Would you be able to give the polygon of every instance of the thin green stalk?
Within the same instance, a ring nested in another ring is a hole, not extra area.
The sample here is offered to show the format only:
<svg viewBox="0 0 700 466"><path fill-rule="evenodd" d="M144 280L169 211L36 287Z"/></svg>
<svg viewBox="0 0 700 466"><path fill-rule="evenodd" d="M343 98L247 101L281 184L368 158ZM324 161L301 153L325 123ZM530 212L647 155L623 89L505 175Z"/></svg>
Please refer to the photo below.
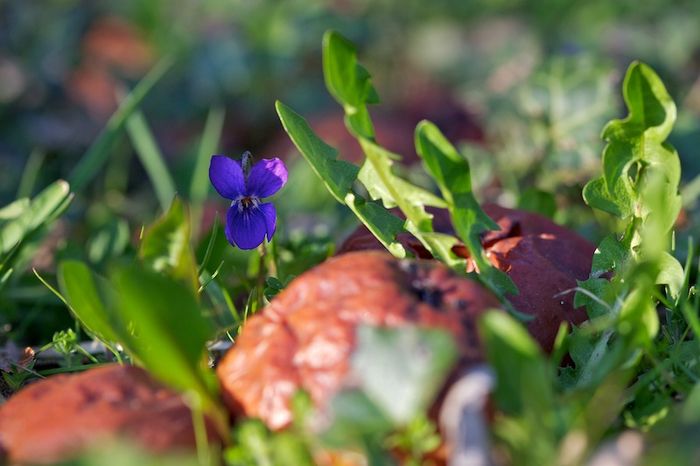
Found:
<svg viewBox="0 0 700 466"><path fill-rule="evenodd" d="M40 149L34 149L29 156L21 177L16 195L16 198L19 199L31 196L39 173L45 157L44 151Z"/></svg>
<svg viewBox="0 0 700 466"><path fill-rule="evenodd" d="M71 173L68 180L75 193L81 191L92 181L109 157L112 147L132 113L137 110L142 101L173 64L173 57L165 57L152 68L121 103L119 107L109 120L99 136L88 149Z"/></svg>
<svg viewBox="0 0 700 466"><path fill-rule="evenodd" d="M212 465L212 454L208 439L204 413L203 410L201 401L198 395L193 393L188 398L190 408L192 417L198 461L201 466L208 466Z"/></svg>
<svg viewBox="0 0 700 466"><path fill-rule="evenodd" d="M147 123L143 115L140 111L134 111L132 115L127 119L126 126L128 134L137 154L147 173L152 184L160 204L163 211L166 211L172 202L176 192L175 185L169 172L163 156Z"/></svg>
<svg viewBox="0 0 700 466"><path fill-rule="evenodd" d="M195 165L191 179L189 192L191 204L191 216L192 220L193 236L196 236L199 232L201 224L203 205L209 191L208 168L211 155L215 153L220 139L225 117L225 113L222 108L216 107L209 111L198 150Z"/></svg>

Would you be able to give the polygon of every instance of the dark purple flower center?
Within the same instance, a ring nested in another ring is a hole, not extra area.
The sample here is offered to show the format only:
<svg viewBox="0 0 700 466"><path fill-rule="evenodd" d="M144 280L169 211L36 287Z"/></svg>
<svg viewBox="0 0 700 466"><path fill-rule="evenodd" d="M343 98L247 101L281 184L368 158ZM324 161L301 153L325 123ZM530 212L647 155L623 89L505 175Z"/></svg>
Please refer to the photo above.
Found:
<svg viewBox="0 0 700 466"><path fill-rule="evenodd" d="M259 197L254 196L242 196L232 201L232 206L237 205L239 213L245 210L256 208L260 203Z"/></svg>

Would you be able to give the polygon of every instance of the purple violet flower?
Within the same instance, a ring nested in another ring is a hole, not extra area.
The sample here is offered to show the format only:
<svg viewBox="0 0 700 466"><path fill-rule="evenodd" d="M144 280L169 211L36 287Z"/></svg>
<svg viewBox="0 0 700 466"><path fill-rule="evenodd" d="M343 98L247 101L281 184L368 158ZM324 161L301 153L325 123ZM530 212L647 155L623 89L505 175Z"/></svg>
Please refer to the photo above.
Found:
<svg viewBox="0 0 700 466"><path fill-rule="evenodd" d="M276 210L272 202L263 203L262 200L273 195L283 187L287 180L288 172L283 162L278 158L260 160L249 169L249 152L243 155L243 165L238 161L222 155L213 155L210 163L209 174L211 183L221 196L232 201L226 215L225 234L228 241L233 245L245 250L254 249L262 243L266 236L269 242L275 233L276 225Z"/></svg>

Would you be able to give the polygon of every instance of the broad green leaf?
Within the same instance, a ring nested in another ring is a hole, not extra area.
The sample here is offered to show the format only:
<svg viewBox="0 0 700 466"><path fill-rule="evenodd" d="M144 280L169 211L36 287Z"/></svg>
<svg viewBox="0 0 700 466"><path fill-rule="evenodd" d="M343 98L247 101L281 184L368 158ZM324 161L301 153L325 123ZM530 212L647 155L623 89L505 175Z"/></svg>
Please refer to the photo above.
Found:
<svg viewBox="0 0 700 466"><path fill-rule="evenodd" d="M635 191L634 187L636 180L632 179L631 168L635 164L634 147L629 141L611 141L604 149L602 158L603 160L603 178L605 182L606 192L610 194L619 206L625 216L632 214L634 207L634 203Z"/></svg>
<svg viewBox="0 0 700 466"><path fill-rule="evenodd" d="M126 128L132 143L140 160L144 167L152 184L161 207L164 211L171 204L176 192L175 184L166 165L164 158L146 121L143 115L140 111L136 110L126 121Z"/></svg>
<svg viewBox="0 0 700 466"><path fill-rule="evenodd" d="M159 379L179 390L191 390L200 395L209 409L217 404L214 400L215 385L212 374L206 369L204 357L205 344L213 334L211 323L204 316L193 291L176 279L145 268L137 264L116 267L110 277L116 291L116 311L123 322L128 324L133 331L125 343L134 357Z"/></svg>
<svg viewBox="0 0 700 466"><path fill-rule="evenodd" d="M406 218L404 226L406 230L419 240L424 247L436 258L453 267L463 266L464 261L453 254L451 250L458 242L452 236L433 232L432 215L425 210L426 205L444 206L445 202L421 188L413 185L393 174L391 167L397 156L367 139L360 138L359 141L367 158L361 171L364 175L361 180L370 193L383 201L385 206L397 205Z"/></svg>
<svg viewBox="0 0 700 466"><path fill-rule="evenodd" d="M579 291L575 294L574 301L574 307L578 308L582 306L586 306L588 315L591 319L608 313L610 308L607 304L606 297L610 282L603 278L592 278L577 282L578 286L583 292Z"/></svg>
<svg viewBox="0 0 700 466"><path fill-rule="evenodd" d="M327 31L323 38L323 62L324 76L327 88L333 96L344 108L347 126L356 136L374 140L374 128L366 105L379 102L378 96L371 82L371 78L367 70L358 63L356 50L353 44L335 31Z"/></svg>
<svg viewBox="0 0 700 466"><path fill-rule="evenodd" d="M464 261L456 257L450 249L457 243L451 236L433 232L432 215L425 211L425 206L445 207L445 202L433 194L395 175L392 171L392 164L401 157L388 151L375 143L373 126L366 105L378 102L376 90L372 87L370 74L357 62L357 53L352 43L333 31L325 33L323 47L324 75L329 91L344 108L346 119L346 126L358 140L367 158L357 176L373 200L381 202L385 208L398 207L406 218L404 229L414 235L433 256L453 267L463 266ZM378 204L364 203L353 192L347 197L352 203L351 208L385 247L397 257L405 257L405 249L395 241L395 235L400 233L398 223L389 212L382 212ZM381 223L390 223L392 227L390 231L382 231Z"/></svg>
<svg viewBox="0 0 700 466"><path fill-rule="evenodd" d="M394 256L401 258L405 257L406 253L402 245L396 241L396 235L404 231L403 225L404 221L392 214L378 203L374 202L369 202L352 192L352 186L358 176L359 168L348 162L337 159L337 151L319 138L304 119L282 103L277 101L276 108L281 121L286 131L300 152L334 197L340 202L348 205L360 220Z"/></svg>
<svg viewBox="0 0 700 466"><path fill-rule="evenodd" d="M398 206L392 194L385 184L380 173L375 169L373 164L365 162L360 169L358 179L365 187L373 200L381 200L383 205L387 208L392 208ZM412 201L419 205L424 205L442 208L448 207L446 203L443 199L424 189L416 186L396 176L391 175L391 183L396 191L404 195L409 195ZM388 167L392 165L391 160L397 160L392 157L392 154L387 151L381 159L383 161L389 158Z"/></svg>
<svg viewBox="0 0 700 466"><path fill-rule="evenodd" d="M4 224L0 229L0 254L4 254L9 252L31 233L43 225L50 222L54 217L58 213L67 207L67 202L70 198L70 187L68 183L62 180L58 180L43 190L32 199L28 207L26 207L20 215Z"/></svg>
<svg viewBox="0 0 700 466"><path fill-rule="evenodd" d="M198 289L199 285L196 262L190 242L190 227L189 216L185 205L179 198L175 198L172 202L170 209L160 218L145 230L139 252L139 256L148 267L154 270L168 274L177 279L186 283L194 290Z"/></svg>
<svg viewBox="0 0 700 466"><path fill-rule="evenodd" d="M121 102L116 112L112 115L99 136L93 143L70 174L69 181L76 192L81 191L97 174L110 155L112 147L119 136L127 120L138 108L142 101L154 86L163 76L172 64L171 58L164 58L152 68L149 72Z"/></svg>
<svg viewBox="0 0 700 466"><path fill-rule="evenodd" d="M351 191L352 185L357 177L359 169L351 163L337 159L338 152L319 138L304 119L284 104L278 101L276 107L279 117L286 132L301 154L307 161L338 202L344 203L346 195Z"/></svg>
<svg viewBox="0 0 700 466"><path fill-rule="evenodd" d="M425 211L425 198L436 199L430 193L409 183L394 175L391 169L395 156L385 149L369 140L360 138L360 144L367 158L361 171L365 176L361 180L375 200L381 199L386 207L397 205L407 218L407 227L413 234L412 230L432 232L432 215Z"/></svg>
<svg viewBox="0 0 700 466"><path fill-rule="evenodd" d="M489 230L498 230L499 226L482 210L472 192L471 185L471 174L468 161L461 156L435 125L427 121L423 121L416 127L415 138L416 150L424 162L426 169L436 182L448 206L453 225L459 237L465 244L478 268L481 279L494 291L501 295L518 293L517 288L507 275L493 267L485 256L479 236Z"/></svg>
<svg viewBox="0 0 700 466"><path fill-rule="evenodd" d="M26 198L20 198L1 208L0 209L0 220L8 220L13 219L21 215L30 205L30 199Z"/></svg>
<svg viewBox="0 0 700 466"><path fill-rule="evenodd" d="M648 65L635 61L630 66L626 74L623 84L623 95L625 103L629 110L629 114L624 120L612 120L603 131L603 138L607 140L634 140L645 135L659 142L665 140L670 133L676 118L676 107L660 78Z"/></svg>
<svg viewBox="0 0 700 466"><path fill-rule="evenodd" d="M392 255L398 258L402 258L406 257L406 252L403 246L396 240L396 236L404 231L404 221L390 212L380 204L374 201L368 201L352 193L348 193L345 198L345 202L358 218Z"/></svg>
<svg viewBox="0 0 700 466"><path fill-rule="evenodd" d="M457 348L451 336L444 330L413 327L387 328L360 326L357 331L357 346L352 357L352 369L361 389L398 426L405 426L417 416L427 411L457 359Z"/></svg>
<svg viewBox="0 0 700 466"><path fill-rule="evenodd" d="M602 273L609 271L616 273L621 270L626 261L629 259L629 250L620 242L612 236L608 236L603 239L594 253L592 263L592 275L598 276Z"/></svg>
<svg viewBox="0 0 700 466"><path fill-rule="evenodd" d="M656 279L656 284L663 284L668 286L670 296L675 300L679 295L685 280L685 273L682 266L677 259L667 252L663 252L658 259L660 271Z"/></svg>
<svg viewBox="0 0 700 466"><path fill-rule="evenodd" d="M57 273L58 283L62 294L65 298L70 309L86 330L107 344L120 342L125 333L126 328L121 320L114 313L111 307L115 299L114 289L101 277L95 275L86 264L79 261L70 260L60 262Z"/></svg>
<svg viewBox="0 0 700 466"><path fill-rule="evenodd" d="M605 180L601 177L591 181L584 186L583 193L583 198L587 205L593 208L604 211L618 217L623 218L628 217L631 213L628 208L629 203L626 199L618 204L612 197L605 186Z"/></svg>
<svg viewBox="0 0 700 466"><path fill-rule="evenodd" d="M540 412L540 416L546 416L553 407L552 376L546 361L538 345L523 326L506 313L497 311L489 311L479 320L479 328L486 351L487 358L496 375L496 385L494 396L497 406L507 414L516 415L529 411Z"/></svg>
<svg viewBox="0 0 700 466"><path fill-rule="evenodd" d="M630 65L623 83L623 96L629 111L627 118L609 122L603 130L602 138L608 143L603 154L603 176L588 183L584 189L584 199L590 205L624 219L632 215L645 221L649 214L663 217L663 224L670 230L680 209L681 200L677 190L680 179L680 163L676 150L664 142L670 133L676 118L676 107L659 77L645 64L635 62ZM661 175L665 186L662 190L664 209L653 212L643 200L644 185L656 174Z"/></svg>

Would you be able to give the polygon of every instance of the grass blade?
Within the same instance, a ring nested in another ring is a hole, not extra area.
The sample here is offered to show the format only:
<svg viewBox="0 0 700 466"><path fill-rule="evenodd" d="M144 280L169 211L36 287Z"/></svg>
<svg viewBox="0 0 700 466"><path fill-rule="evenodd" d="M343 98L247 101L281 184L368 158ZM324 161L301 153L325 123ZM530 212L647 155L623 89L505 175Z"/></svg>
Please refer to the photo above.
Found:
<svg viewBox="0 0 700 466"><path fill-rule="evenodd" d="M134 148L150 179L160 204L163 211L166 211L174 198L176 192L175 185L166 165L164 158L146 121L141 111L134 111L132 115L126 120L126 128Z"/></svg>
<svg viewBox="0 0 700 466"><path fill-rule="evenodd" d="M116 112L112 115L99 136L89 148L78 163L69 176L69 181L75 192L79 192L93 179L107 159L111 149L126 121L137 108L145 97L171 66L173 62L172 58L166 57L156 64L149 72L136 86L122 102Z"/></svg>
<svg viewBox="0 0 700 466"><path fill-rule="evenodd" d="M222 108L217 107L210 109L205 125L198 151L195 165L190 185L189 196L191 202L192 224L195 234L199 231L202 214L202 206L207 196L209 189L208 170L209 162L211 155L215 153L221 136L225 117L225 112Z"/></svg>

